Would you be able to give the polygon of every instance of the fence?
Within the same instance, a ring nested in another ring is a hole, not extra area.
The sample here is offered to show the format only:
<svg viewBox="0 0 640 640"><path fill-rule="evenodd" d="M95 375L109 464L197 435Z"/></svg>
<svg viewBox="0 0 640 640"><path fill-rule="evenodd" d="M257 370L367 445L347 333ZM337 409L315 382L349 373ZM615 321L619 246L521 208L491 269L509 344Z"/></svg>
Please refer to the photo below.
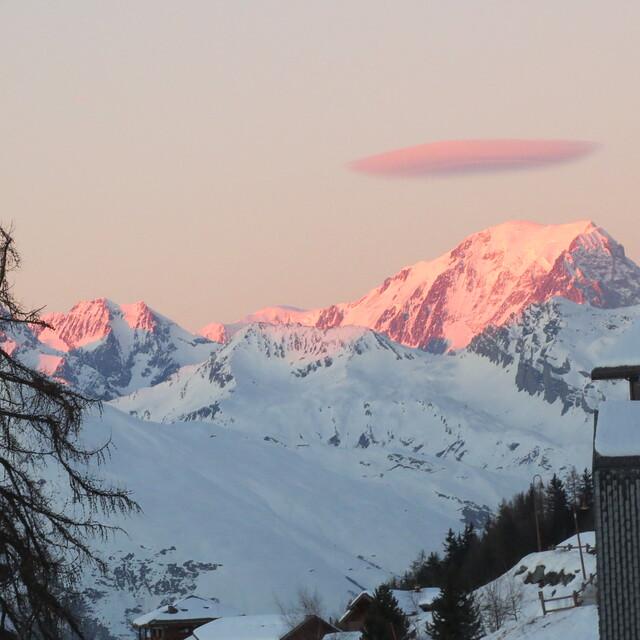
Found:
<svg viewBox="0 0 640 640"><path fill-rule="evenodd" d="M566 545L560 545L552 546L551 549L553 550L568 551L574 549L583 550L587 553L592 554L596 554L596 547L593 545L588 544L590 543L586 543L581 545L574 545L570 544Z"/></svg>
<svg viewBox="0 0 640 640"><path fill-rule="evenodd" d="M559 611L578 607L580 604L577 591L573 591L571 595L567 596L554 597L550 598L545 598L543 592L539 591L538 593L542 609L543 615L549 612ZM572 600L571 604L560 607L555 607L547 610L546 603L564 600L568 600Z"/></svg>
<svg viewBox="0 0 640 640"><path fill-rule="evenodd" d="M594 586L595 582L595 574L590 574L588 579L582 582L578 590L574 590L571 595L548 598L545 598L541 589L538 593L543 614L550 612L560 611L580 606L587 600L593 600L596 605L598 600L597 592L593 593L583 593L588 586ZM570 600L570 604L561 607L547 608L546 603L559 601Z"/></svg>

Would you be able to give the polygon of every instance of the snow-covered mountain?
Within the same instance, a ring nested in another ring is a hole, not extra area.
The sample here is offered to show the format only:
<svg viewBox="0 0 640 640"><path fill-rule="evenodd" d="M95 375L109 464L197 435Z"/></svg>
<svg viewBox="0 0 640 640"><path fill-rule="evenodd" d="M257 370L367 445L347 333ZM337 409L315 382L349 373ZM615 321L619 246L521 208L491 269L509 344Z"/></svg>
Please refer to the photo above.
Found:
<svg viewBox="0 0 640 640"><path fill-rule="evenodd" d="M572 464L583 465L589 460L588 438L567 457L566 447L588 428L589 418L580 408L565 415L563 431L546 428L560 419L562 404L553 405L518 391L509 368L498 367L489 359L472 353L443 357L395 343L371 330L355 327L341 327L325 330L312 327L252 324L239 331L225 346L200 365L186 367L165 382L117 400L113 405L135 416L160 422L202 420L297 446L319 443L345 449L392 446L403 451L396 463L433 472L435 460L451 459L490 469L517 468L524 464L549 469Z"/></svg>
<svg viewBox="0 0 640 640"><path fill-rule="evenodd" d="M161 382L183 366L200 362L213 353L220 345L200 336L189 333L167 318L152 310L143 302L127 305L120 305L102 298L78 303L67 313L46 313L41 319L51 327L7 328L14 333L6 336L4 348L16 349L21 358L45 373L69 383L88 396L107 400Z"/></svg>
<svg viewBox="0 0 640 640"><path fill-rule="evenodd" d="M501 326L531 305L559 296L584 304L605 308L616 308L640 303L640 268L625 256L624 248L600 227L589 221L580 221L575 223L545 226L529 222L508 222L469 236L450 252L434 260L421 262L403 269L355 302L338 304L309 312L279 307L265 309L225 328L230 335L240 326L258 320L272 322L293 322L325 328L348 325L368 327L403 344L437 352L464 347L478 334L491 325ZM204 335L220 335L220 325L209 325L200 331Z"/></svg>
<svg viewBox="0 0 640 640"><path fill-rule="evenodd" d="M499 327L490 327L475 338L465 351L482 355L509 372L518 390L544 397L547 402L561 404L563 412L579 408L591 414L604 396L620 399L628 399L628 386L626 382L592 383L589 376L595 366L612 366L640 361L640 305L613 309L602 309L580 304L561 298L554 298L544 303L533 305L525 310L517 322Z"/></svg>
<svg viewBox="0 0 640 640"><path fill-rule="evenodd" d="M324 330L338 326L367 327L400 343L437 353L470 345L471 350L496 360L498 347L489 344L521 330L531 334L544 320L540 305L558 297L577 302L579 310L574 315L588 314L590 308L615 309L640 304L640 268L624 256L624 248L594 223L583 221L570 224L545 226L524 222L506 223L470 236L447 255L406 268L355 302L307 312L293 307L271 307L257 312L233 324L210 323L195 336L140 302L123 306L104 299L80 302L70 312L48 314L43 317L54 328L35 331L35 336L26 328L17 336L8 335L4 345L44 371L66 381L93 397L111 399L164 381L182 366L201 363L244 327L255 322L282 325L299 324ZM549 400L557 394L547 372L543 375L549 386L526 373L527 366L519 354L520 367L517 384L520 389L545 388ZM531 367L544 370L545 366L533 361ZM562 376L562 363L556 363L557 373ZM555 325L562 326L561 312ZM569 391L561 390L563 400Z"/></svg>

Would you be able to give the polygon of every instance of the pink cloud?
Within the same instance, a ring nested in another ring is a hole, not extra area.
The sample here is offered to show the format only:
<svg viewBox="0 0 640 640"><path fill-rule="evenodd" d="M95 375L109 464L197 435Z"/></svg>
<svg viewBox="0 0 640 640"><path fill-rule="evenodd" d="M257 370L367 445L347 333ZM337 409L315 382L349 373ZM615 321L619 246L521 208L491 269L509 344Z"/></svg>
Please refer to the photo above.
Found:
<svg viewBox="0 0 640 640"><path fill-rule="evenodd" d="M392 151L356 160L349 165L353 170L364 173L389 176L445 176L479 172L530 169L556 165L580 159L595 151L598 145L587 141L555 140L506 140L458 140L434 142Z"/></svg>

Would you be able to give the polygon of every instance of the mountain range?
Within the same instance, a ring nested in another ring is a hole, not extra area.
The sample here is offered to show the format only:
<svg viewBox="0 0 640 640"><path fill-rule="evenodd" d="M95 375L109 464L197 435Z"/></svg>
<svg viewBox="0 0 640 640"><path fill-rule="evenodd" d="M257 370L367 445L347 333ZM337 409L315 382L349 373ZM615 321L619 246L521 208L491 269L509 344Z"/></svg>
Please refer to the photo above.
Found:
<svg viewBox="0 0 640 640"><path fill-rule="evenodd" d="M490 325L501 326L530 306L558 296L583 304L604 308L615 308L637 304L640 299L640 269L625 256L624 248L593 222L581 221L572 224L544 226L528 222L506 223L469 236L450 252L434 260L421 262L403 269L354 302L311 311L303 311L285 307L264 309L236 323L226 326L213 323L198 331L201 335L220 341L243 325L258 321L282 324L298 323L325 329L337 326L351 325L367 327L405 345L436 352L463 347Z"/></svg>
<svg viewBox="0 0 640 640"><path fill-rule="evenodd" d="M192 592L215 597L248 613L273 612L276 598L287 603L300 585L320 591L334 614L362 587L370 587L405 569L420 550L439 550L445 531L468 522L480 525L502 499L527 486L536 472L544 476L590 465L593 411L604 396L626 398L625 384L590 382L592 367L635 362L640 336L640 268L626 257L622 246L591 221L545 226L524 222L506 223L468 237L447 255L403 269L356 301L309 312L284 306L265 309L229 325L212 323L194 335L140 302L127 306L103 299L78 303L70 312L43 315L48 327L6 326L0 338L4 350L89 396L106 401L103 414L88 417L85 436L93 443L111 437L115 447L105 472L109 478L131 487L145 515L122 523L130 537L116 539L106 548L110 569L108 576L87 575L88 592L96 616L115 634L126 635L128 621L161 602Z"/></svg>

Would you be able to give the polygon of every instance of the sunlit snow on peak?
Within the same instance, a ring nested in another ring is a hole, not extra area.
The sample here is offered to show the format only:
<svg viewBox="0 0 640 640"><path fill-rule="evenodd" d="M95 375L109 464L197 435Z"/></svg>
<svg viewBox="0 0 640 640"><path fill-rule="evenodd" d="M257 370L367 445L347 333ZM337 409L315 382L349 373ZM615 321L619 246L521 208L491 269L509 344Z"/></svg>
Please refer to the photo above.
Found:
<svg viewBox="0 0 640 640"><path fill-rule="evenodd" d="M623 306L640 301L640 269L625 257L623 248L602 229L590 220L580 220L574 223L546 225L525 221L507 222L468 236L451 251L437 258L406 267L354 302L337 304L327 308L305 311L283 307L269 307L225 327L225 340L249 323L257 321L278 324L294 323L324 328L350 325L368 327L406 345L439 352L466 346L472 338L490 325L501 325L512 319L530 304L543 301L557 295L585 304L608 307ZM219 334L221 328L210 325L199 333L212 337Z"/></svg>

